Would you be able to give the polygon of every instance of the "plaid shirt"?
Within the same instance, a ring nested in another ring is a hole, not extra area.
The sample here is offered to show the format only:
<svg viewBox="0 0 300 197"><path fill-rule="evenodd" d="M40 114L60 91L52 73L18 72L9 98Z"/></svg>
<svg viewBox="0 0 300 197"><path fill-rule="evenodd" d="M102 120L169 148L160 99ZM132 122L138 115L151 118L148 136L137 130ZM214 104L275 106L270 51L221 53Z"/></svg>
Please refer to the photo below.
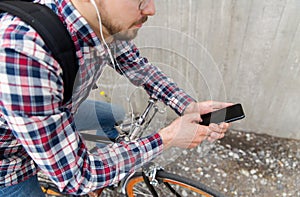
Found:
<svg viewBox="0 0 300 197"><path fill-rule="evenodd" d="M156 134L128 143L116 143L99 149L94 153L89 152L84 142L76 128L73 119L73 115L82 101L89 93L90 88L98 79L104 66L110 63L107 51L85 20L74 8L68 0L47 0L39 2L51 7L65 24L70 33L75 44L79 65L78 84L74 89L72 100L68 105L62 105L63 91L62 70L41 38L34 29L23 22L18 18L8 14L0 15L0 147L0 187L13 185L25 180L36 174L38 169L43 170L61 190L69 193L82 194L116 183L127 174L160 154L163 148L160 136ZM114 69L125 75L136 85L143 86L149 95L162 100L179 114L183 114L185 107L194 100L180 89L156 67L152 65L144 58L140 57L138 49L132 42L118 42L111 43L118 67Z"/></svg>

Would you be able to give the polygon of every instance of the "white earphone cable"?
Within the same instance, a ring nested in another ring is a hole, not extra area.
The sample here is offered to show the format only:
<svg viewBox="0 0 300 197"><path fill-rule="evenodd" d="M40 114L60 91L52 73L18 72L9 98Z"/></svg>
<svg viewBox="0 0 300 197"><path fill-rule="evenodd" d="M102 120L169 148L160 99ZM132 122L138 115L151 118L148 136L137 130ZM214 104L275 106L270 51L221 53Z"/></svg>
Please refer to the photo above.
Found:
<svg viewBox="0 0 300 197"><path fill-rule="evenodd" d="M100 35L103 42L105 46L106 47L109 54L109 56L113 65L114 69L116 68L115 62L110 50L110 49L104 38L102 28L102 23L100 13L94 0L91 0L91 2L95 9L97 14L99 25L100 31ZM122 69L118 66L120 70Z"/></svg>
<svg viewBox="0 0 300 197"><path fill-rule="evenodd" d="M116 63L121 73L125 76L126 76L126 75L121 68L117 62L115 62L110 49L104 38L103 33L102 23L100 13L96 4L94 0L91 0L91 2L95 9L97 14L99 25L100 30L98 31L100 31L100 35L103 42L105 46L106 47L114 69L116 70ZM133 112L133 108L129 100L131 98L127 97L126 99L129 103L131 112Z"/></svg>

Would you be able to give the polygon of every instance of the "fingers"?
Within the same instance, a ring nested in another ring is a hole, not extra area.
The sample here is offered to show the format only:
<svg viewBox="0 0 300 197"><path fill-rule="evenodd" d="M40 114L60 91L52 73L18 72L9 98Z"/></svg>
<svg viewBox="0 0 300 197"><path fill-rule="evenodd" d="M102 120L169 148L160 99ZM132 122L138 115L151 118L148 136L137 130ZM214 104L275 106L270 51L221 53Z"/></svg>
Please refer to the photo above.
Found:
<svg viewBox="0 0 300 197"><path fill-rule="evenodd" d="M213 139L215 140L220 139L224 137L224 133L222 133L212 132L208 137L208 138Z"/></svg>
<svg viewBox="0 0 300 197"><path fill-rule="evenodd" d="M228 129L230 125L229 123L222 123L219 125L212 123L209 126L209 128L211 132L207 137L208 141L212 142L219 139L223 138L225 135L225 133Z"/></svg>
<svg viewBox="0 0 300 197"><path fill-rule="evenodd" d="M211 136L213 132L208 126L204 126L197 124L196 124L197 126L195 130L195 134L192 140L191 140L186 148L193 148L197 146L203 142L203 141L207 139Z"/></svg>
<svg viewBox="0 0 300 197"><path fill-rule="evenodd" d="M169 126L160 130L159 133L162 139L165 148L174 146L182 148L191 148L195 147L200 144L203 140L207 139L211 142L224 137L224 133L228 130L229 124L228 123L214 124L213 123L208 126L204 126L197 123L201 120L199 113L190 113L192 114L187 114L178 118L172 122Z"/></svg>
<svg viewBox="0 0 300 197"><path fill-rule="evenodd" d="M195 131L193 139L190 142L186 148L193 148L197 146L202 142L207 139L208 141L213 142L224 137L225 135L225 133L228 129L230 125L229 123L222 123L218 125L218 124L211 123L209 126L203 126L198 124L194 124L196 125L194 132ZM190 122L192 123L199 120L199 118L198 116L194 114L190 114L188 117Z"/></svg>
<svg viewBox="0 0 300 197"><path fill-rule="evenodd" d="M226 132L230 125L230 123L226 123L224 122L220 124L219 125L214 123L211 123L209 126L210 129L215 132L222 133Z"/></svg>

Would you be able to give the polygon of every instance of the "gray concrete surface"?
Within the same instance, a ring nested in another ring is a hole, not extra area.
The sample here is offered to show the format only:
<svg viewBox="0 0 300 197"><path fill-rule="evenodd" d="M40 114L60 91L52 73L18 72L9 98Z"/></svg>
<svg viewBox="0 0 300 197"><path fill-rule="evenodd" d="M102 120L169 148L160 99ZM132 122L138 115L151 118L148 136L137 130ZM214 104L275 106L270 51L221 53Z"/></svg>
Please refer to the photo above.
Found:
<svg viewBox="0 0 300 197"><path fill-rule="evenodd" d="M298 129L300 125L300 108L298 104L300 97L300 64L300 13L300 0L208 0L161 0L156 2L157 15L149 19L146 25L141 29L136 41L144 56L171 76L179 85L185 89L198 100L223 100L243 103L247 118L233 125L234 129L268 134L281 137L300 139L300 133ZM141 92L132 87L128 88L125 82L117 75L113 75L111 71L107 71L100 80L101 88L114 98L120 96L123 90L130 95L134 92ZM137 107L143 103L146 96L141 93L141 101L137 101Z"/></svg>

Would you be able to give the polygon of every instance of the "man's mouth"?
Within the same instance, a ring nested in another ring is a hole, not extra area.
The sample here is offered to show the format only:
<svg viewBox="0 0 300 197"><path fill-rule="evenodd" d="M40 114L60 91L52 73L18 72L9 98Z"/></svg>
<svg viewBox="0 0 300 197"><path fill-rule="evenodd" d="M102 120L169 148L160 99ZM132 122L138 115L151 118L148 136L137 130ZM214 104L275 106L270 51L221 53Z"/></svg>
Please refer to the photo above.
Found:
<svg viewBox="0 0 300 197"><path fill-rule="evenodd" d="M140 24L136 24L135 27L137 28L141 28L143 24L142 23Z"/></svg>
<svg viewBox="0 0 300 197"><path fill-rule="evenodd" d="M147 21L148 17L146 16L144 17L133 25L135 26L133 27L140 28L144 25L142 24L145 23Z"/></svg>

